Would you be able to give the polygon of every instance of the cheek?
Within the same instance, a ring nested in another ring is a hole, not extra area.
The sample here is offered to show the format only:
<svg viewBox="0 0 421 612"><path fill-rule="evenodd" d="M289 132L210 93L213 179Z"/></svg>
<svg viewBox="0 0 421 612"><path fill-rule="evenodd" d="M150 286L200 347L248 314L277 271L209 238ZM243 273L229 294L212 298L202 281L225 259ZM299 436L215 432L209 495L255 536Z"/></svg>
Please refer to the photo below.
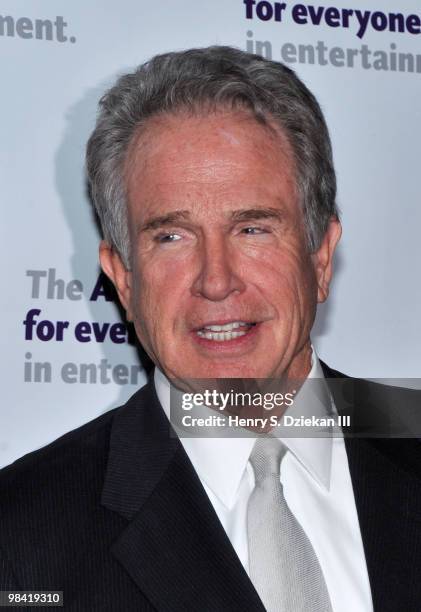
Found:
<svg viewBox="0 0 421 612"><path fill-rule="evenodd" d="M312 305L316 303L317 293L317 286L313 266L310 258L304 258L292 250L286 250L266 260L263 271L261 265L255 266L254 271L255 285L259 290L281 315L283 319L305 318L312 309Z"/></svg>
<svg viewBox="0 0 421 612"><path fill-rule="evenodd" d="M139 273L139 267L134 274L136 281L133 293L134 298L133 305L136 321L141 325L143 330L147 330L149 337L156 339L169 333L173 328L182 311L182 305L186 290L186 282L185 267L168 260L163 262L146 265Z"/></svg>

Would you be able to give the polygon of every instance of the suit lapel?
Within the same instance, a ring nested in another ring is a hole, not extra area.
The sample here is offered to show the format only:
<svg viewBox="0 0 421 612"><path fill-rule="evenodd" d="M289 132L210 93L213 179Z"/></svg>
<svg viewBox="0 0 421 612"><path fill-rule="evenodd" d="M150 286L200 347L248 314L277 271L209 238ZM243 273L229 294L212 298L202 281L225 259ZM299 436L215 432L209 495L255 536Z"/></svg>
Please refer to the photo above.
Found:
<svg viewBox="0 0 421 612"><path fill-rule="evenodd" d="M362 536L375 611L392 612L399 610L415 611L420 609L421 595L420 569L421 565L421 454L419 441L411 439L355 439L348 438L345 442Z"/></svg>
<svg viewBox="0 0 421 612"><path fill-rule="evenodd" d="M350 414L358 423L349 436L345 437L345 443L366 560L375 612L393 612L397 610L416 611L420 610L421 592L420 570L421 564L421 445L418 439L402 438L367 438L367 425L380 422L374 411L377 405L382 412L381 421L387 422L387 409L394 409L390 405L386 408L385 390L364 381L350 379L322 365L326 376L334 379L343 378L349 391L339 392L338 385L330 386L339 412ZM410 403L418 400L410 393L411 400L404 403L408 411L413 409ZM398 397L396 390L392 390L389 395ZM365 437L359 437L362 429ZM402 406L402 399L396 399Z"/></svg>
<svg viewBox="0 0 421 612"><path fill-rule="evenodd" d="M157 399L153 385L149 384L138 392L127 405L116 414L112 428L110 453L102 499L102 503L108 508L124 516L130 522L112 547L112 552L154 607L160 611L238 611L248 609L264 612L262 604L227 537L195 472L180 442L170 434L168 422Z"/></svg>

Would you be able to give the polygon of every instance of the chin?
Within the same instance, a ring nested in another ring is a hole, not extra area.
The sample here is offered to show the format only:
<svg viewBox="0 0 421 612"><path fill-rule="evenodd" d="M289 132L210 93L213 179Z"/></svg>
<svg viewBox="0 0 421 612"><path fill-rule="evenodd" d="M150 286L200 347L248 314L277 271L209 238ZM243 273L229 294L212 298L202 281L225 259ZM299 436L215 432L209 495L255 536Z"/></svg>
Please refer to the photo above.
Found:
<svg viewBox="0 0 421 612"><path fill-rule="evenodd" d="M213 363L214 364L204 364L203 366L192 368L192 374L191 378L217 379L230 378L264 378L267 376L261 368L257 368L252 364L233 364L221 363L217 364Z"/></svg>

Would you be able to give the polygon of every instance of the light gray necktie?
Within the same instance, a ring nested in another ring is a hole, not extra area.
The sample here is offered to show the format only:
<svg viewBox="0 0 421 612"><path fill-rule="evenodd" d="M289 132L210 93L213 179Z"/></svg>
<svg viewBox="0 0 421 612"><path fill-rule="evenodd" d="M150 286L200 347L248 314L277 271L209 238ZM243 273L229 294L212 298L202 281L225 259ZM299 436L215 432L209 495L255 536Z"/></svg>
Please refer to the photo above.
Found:
<svg viewBox="0 0 421 612"><path fill-rule="evenodd" d="M307 536L287 505L280 480L280 462L287 449L277 438L257 438L250 459L254 471L256 484L248 502L248 534L250 577L268 612L333 612L326 585L317 557Z"/></svg>

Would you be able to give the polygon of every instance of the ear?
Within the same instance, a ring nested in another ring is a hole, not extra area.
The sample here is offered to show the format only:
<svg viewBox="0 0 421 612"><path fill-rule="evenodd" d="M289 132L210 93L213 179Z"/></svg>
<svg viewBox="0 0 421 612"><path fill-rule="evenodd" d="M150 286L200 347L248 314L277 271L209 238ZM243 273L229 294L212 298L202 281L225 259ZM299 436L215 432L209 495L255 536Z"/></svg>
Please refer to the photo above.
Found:
<svg viewBox="0 0 421 612"><path fill-rule="evenodd" d="M331 217L326 231L319 248L312 256L318 289L317 302L321 303L325 301L329 294L329 287L333 271L333 256L337 245L341 236L342 230L341 225L337 217Z"/></svg>
<svg viewBox="0 0 421 612"><path fill-rule="evenodd" d="M105 241L101 241L99 249L99 257L102 270L113 283L117 292L121 303L125 309L127 318L130 322L132 319L132 313L131 300L132 294L131 279L132 281L131 272L127 270L118 252L114 249Z"/></svg>

